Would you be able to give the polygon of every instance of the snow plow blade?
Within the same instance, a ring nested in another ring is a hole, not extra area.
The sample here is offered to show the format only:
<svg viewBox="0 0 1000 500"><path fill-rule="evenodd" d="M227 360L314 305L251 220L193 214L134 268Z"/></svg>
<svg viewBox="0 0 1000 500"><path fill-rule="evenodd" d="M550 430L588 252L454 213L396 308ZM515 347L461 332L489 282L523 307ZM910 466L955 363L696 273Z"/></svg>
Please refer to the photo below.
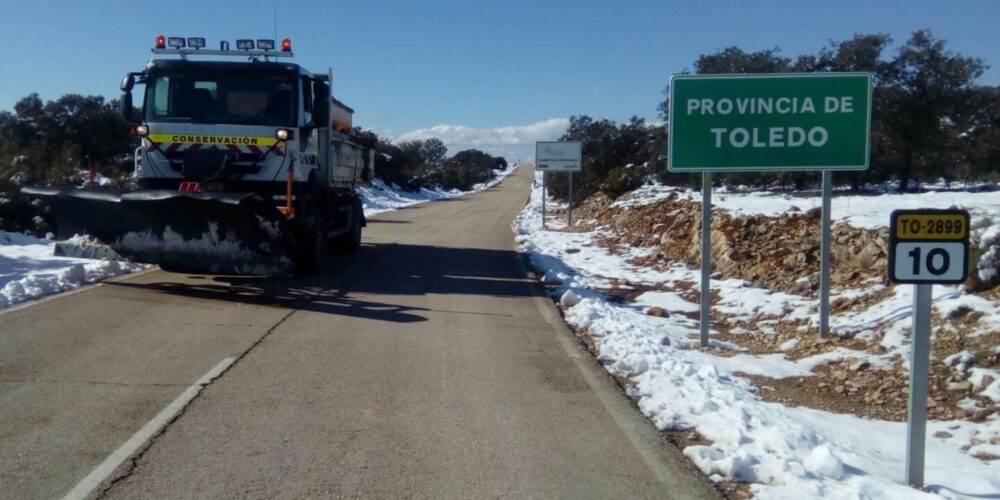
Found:
<svg viewBox="0 0 1000 500"><path fill-rule="evenodd" d="M171 190L142 190L120 193L80 190L64 190L30 187L21 190L26 195L44 200L54 210L58 240L64 240L85 234L99 242L99 246L73 239L84 247L77 256L113 256L100 245L105 245L120 257L133 262L157 264L167 270L192 273L273 276L287 275L291 268L292 242L286 218L266 199L255 193L180 192ZM64 243L59 246L65 254L72 243Z"/></svg>

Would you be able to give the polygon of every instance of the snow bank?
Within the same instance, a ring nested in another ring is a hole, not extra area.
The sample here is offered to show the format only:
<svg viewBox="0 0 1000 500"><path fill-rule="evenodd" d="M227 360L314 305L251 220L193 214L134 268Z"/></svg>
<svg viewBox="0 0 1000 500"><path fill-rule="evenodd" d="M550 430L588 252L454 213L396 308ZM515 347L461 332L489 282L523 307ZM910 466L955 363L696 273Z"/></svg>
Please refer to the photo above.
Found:
<svg viewBox="0 0 1000 500"><path fill-rule="evenodd" d="M96 282L118 275L136 271L148 266L123 262L61 257L54 256L54 241L34 237L30 235L0 231L0 307L6 307L21 302L72 289L84 284Z"/></svg>
<svg viewBox="0 0 1000 500"><path fill-rule="evenodd" d="M599 359L610 373L629 378L628 395L636 399L639 408L660 430L693 430L711 442L687 447L683 452L714 481L749 481L756 498L866 498L879 499L934 498L980 498L1000 493L1000 461L984 462L973 455L991 452L1000 438L1000 420L995 416L986 422L938 421L929 422L925 475L931 494L904 485L905 423L889 422L767 402L759 397L749 382L733 373L739 372L779 377L811 375L810 368L824 360L845 357L849 353L838 350L796 361L785 360L782 354L760 356L743 353L728 358L683 348L697 342L698 330L694 304L675 292L645 292L634 303L614 300L592 290L613 287L618 280L655 285L665 290L698 289L699 273L679 266L660 271L630 265L627 256L612 255L592 243L601 232L569 233L541 229L539 188L534 188L529 204L514 222L517 242L539 274L556 286L552 296L563 299L565 321L591 335ZM719 309L736 318L796 317L815 321L815 301L749 286L741 280L712 280L710 287L720 293ZM882 308L834 317L834 329L857 329L880 322L907 324L912 300L908 287L899 287ZM935 307L946 313L949 307L967 306L996 315L995 307L946 287L935 287ZM887 334L885 341L895 349L905 349L900 330L897 336ZM644 313L654 305L669 313L658 318ZM713 341L713 346L727 348L725 343Z"/></svg>
<svg viewBox="0 0 1000 500"><path fill-rule="evenodd" d="M487 182L475 185L471 191L431 189L423 188L417 191L404 191L398 186L387 184L379 178L375 178L371 185L359 189L362 199L365 215L369 216L425 202L462 196L488 189L498 184L519 165L515 164L504 170L494 170L495 178Z"/></svg>
<svg viewBox="0 0 1000 500"><path fill-rule="evenodd" d="M923 193L889 194L840 196L837 192L832 200L832 216L834 221L843 221L860 228L876 228L888 226L891 211L898 209L949 208L953 206L969 210L973 218L986 217L992 219L1000 215L1000 190L979 192L957 191L931 191ZM821 196L817 193L812 196L793 196L789 194L767 191L734 191L719 187L713 194L713 207L730 211L735 215L760 215L775 216L794 211L805 211L821 207ZM675 191L681 197L696 201L701 201L701 191L658 185L648 185L634 191L632 195L616 202L615 206L636 206L657 202Z"/></svg>

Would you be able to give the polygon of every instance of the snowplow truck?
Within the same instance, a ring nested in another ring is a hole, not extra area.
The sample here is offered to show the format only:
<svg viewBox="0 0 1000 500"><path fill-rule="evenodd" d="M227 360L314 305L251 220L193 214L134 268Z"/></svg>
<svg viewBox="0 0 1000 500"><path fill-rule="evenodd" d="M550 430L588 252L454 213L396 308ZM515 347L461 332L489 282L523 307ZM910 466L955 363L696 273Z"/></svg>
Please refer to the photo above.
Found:
<svg viewBox="0 0 1000 500"><path fill-rule="evenodd" d="M138 189L126 191L32 187L22 189L26 195L44 200L54 212L58 240L70 239L71 244L56 245L66 254L92 257L96 255L158 265L169 271L211 274L265 275L307 274L317 270L327 251L357 252L365 219L357 188L372 177L374 154L349 141L353 110L330 95L331 73L315 74L283 59L293 56L288 38L277 49L273 40L237 40L235 51L222 41L219 50L206 50L203 38L157 37L153 53L180 57L151 60L142 72L128 73L122 81L121 113L142 140L135 155L135 173ZM146 88L140 105L133 107L132 89L138 83ZM209 60L194 60L195 56L216 56ZM221 56L236 56L242 60L227 61Z"/></svg>

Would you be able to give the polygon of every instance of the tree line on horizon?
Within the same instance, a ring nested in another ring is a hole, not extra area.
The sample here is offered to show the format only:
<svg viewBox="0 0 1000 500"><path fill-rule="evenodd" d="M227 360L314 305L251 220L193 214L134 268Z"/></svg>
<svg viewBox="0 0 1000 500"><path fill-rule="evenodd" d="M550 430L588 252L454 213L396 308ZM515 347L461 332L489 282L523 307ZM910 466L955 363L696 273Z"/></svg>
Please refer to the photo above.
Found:
<svg viewBox="0 0 1000 500"><path fill-rule="evenodd" d="M397 142L379 135L371 130L354 127L349 137L354 142L367 149L376 151L375 162L375 174L385 182L410 190L436 186L446 189L470 190L475 185L488 181L494 177L493 170L507 168L509 162L503 157L495 157L476 149L463 150L449 157L446 145L438 138Z"/></svg>
<svg viewBox="0 0 1000 500"><path fill-rule="evenodd" d="M848 40L831 42L814 54L801 54L794 58L782 56L780 47L750 52L735 46L700 55L693 64L693 74L726 74L824 72L870 72L873 76L873 91L870 166L865 172L836 172L834 181L860 192L867 185L895 182L899 192L911 191L921 182L969 183L976 181L1000 182L1000 87L976 83L988 66L980 59L959 54L949 49L945 41L922 29L892 51L893 39L887 34L857 34ZM623 123L580 115L571 117L567 132L559 139L583 141L584 165L574 185L574 198L579 201L598 191L614 198L653 179L669 185L700 185L700 175L667 172L668 133L666 125L653 125L636 116ZM718 185L803 189L818 186L820 177L817 172L743 172L712 176ZM549 174L548 184L553 195L564 200L568 194L567 176ZM664 122L669 122L669 87L657 109Z"/></svg>
<svg viewBox="0 0 1000 500"><path fill-rule="evenodd" d="M36 92L18 100L11 111L0 110L0 230L34 230L37 226L29 200L20 195L20 187L31 185L45 185L63 187L79 187L85 182L85 173L91 164L98 173L108 178L114 187L129 187L134 163L134 154L139 142L119 113L117 100L106 101L104 97L67 94L55 100L44 102ZM410 190L425 187L467 190L476 184L490 180L494 169L507 167L507 160L473 149L462 151L450 156L443 142L436 138L396 143L371 131L355 128L349 137L362 146L377 150L375 173L385 181Z"/></svg>

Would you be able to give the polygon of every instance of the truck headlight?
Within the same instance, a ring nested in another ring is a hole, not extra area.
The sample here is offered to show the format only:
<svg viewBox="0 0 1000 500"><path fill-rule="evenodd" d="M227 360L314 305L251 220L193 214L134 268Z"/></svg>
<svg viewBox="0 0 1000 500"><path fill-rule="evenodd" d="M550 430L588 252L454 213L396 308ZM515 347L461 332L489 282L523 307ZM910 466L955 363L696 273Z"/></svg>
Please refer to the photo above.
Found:
<svg viewBox="0 0 1000 500"><path fill-rule="evenodd" d="M286 129L278 129L275 133L275 137L277 140L284 141L289 140L294 138L294 134L292 130Z"/></svg>
<svg viewBox="0 0 1000 500"><path fill-rule="evenodd" d="M142 124L141 125L137 125L135 128L135 132L136 136L141 137L145 137L149 135L149 129L148 125Z"/></svg>

